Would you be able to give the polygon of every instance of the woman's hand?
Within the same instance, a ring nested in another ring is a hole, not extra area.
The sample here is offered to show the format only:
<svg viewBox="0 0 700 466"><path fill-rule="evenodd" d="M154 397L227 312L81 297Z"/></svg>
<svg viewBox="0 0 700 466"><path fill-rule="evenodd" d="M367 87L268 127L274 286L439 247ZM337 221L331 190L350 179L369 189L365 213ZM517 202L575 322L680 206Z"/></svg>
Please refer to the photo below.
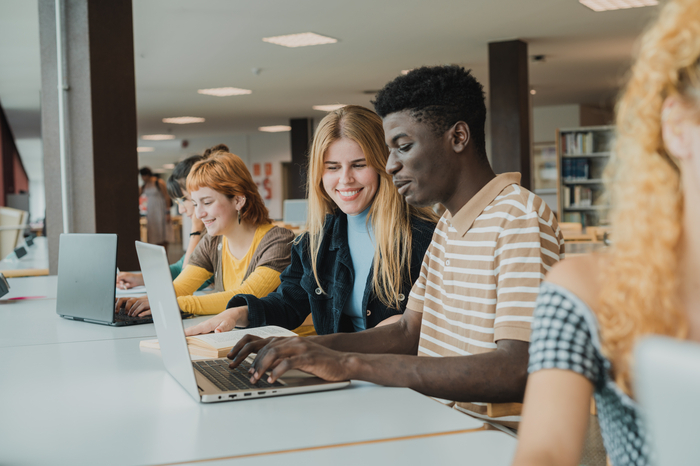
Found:
<svg viewBox="0 0 700 466"><path fill-rule="evenodd" d="M248 324L247 314L249 309L246 305L241 307L231 308L199 324L185 330L186 336L192 336L200 334L226 332L234 329L237 325L244 326Z"/></svg>
<svg viewBox="0 0 700 466"><path fill-rule="evenodd" d="M151 315L150 306L147 296L142 296L140 297L126 297L117 299L115 305L115 312L119 313L121 308L124 308L124 312L130 316L137 316L142 317Z"/></svg>
<svg viewBox="0 0 700 466"><path fill-rule="evenodd" d="M144 284L143 278L142 274L138 273L122 272L118 272L116 284L117 288L125 290L139 286L143 286Z"/></svg>
<svg viewBox="0 0 700 466"><path fill-rule="evenodd" d="M205 227L201 219L197 218L195 214L190 217L192 221L192 232L199 231L202 235L206 232Z"/></svg>

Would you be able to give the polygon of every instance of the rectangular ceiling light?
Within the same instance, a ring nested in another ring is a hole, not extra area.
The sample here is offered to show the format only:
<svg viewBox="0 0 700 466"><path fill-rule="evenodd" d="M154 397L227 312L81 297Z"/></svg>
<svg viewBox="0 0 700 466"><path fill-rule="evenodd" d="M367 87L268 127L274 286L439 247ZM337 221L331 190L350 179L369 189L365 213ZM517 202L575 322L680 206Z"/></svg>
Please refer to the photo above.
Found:
<svg viewBox="0 0 700 466"><path fill-rule="evenodd" d="M224 87L220 88L199 89L197 92L201 94L222 97L228 96L252 94L252 90L230 87Z"/></svg>
<svg viewBox="0 0 700 466"><path fill-rule="evenodd" d="M291 126L281 125L277 125L275 126L263 126L258 128L259 131L264 132L286 132L291 130Z"/></svg>
<svg viewBox="0 0 700 466"><path fill-rule="evenodd" d="M173 163L167 163L169 164L165 164L161 167L164 169L173 169L175 168L175 164Z"/></svg>
<svg viewBox="0 0 700 466"><path fill-rule="evenodd" d="M329 37L323 36L311 32L301 33L263 38L262 41L287 47L299 47L317 45L336 43L339 40Z"/></svg>
<svg viewBox="0 0 700 466"><path fill-rule="evenodd" d="M176 117L164 118L162 119L163 123L178 124L184 124L201 123L205 122L205 118L188 116L183 116L181 117Z"/></svg>
<svg viewBox="0 0 700 466"><path fill-rule="evenodd" d="M148 152L152 152L156 149L153 147L145 147L141 146L136 148L138 153Z"/></svg>
<svg viewBox="0 0 700 466"><path fill-rule="evenodd" d="M168 140L175 139L175 135L169 134L153 134L151 135L145 135L140 138L143 140L155 140L153 141L162 140Z"/></svg>
<svg viewBox="0 0 700 466"><path fill-rule="evenodd" d="M625 9L657 5L659 0L579 0L580 3L597 12L613 10Z"/></svg>
<svg viewBox="0 0 700 466"><path fill-rule="evenodd" d="M328 105L316 105L312 106L312 109L321 111L330 112L346 106L346 104L332 104Z"/></svg>

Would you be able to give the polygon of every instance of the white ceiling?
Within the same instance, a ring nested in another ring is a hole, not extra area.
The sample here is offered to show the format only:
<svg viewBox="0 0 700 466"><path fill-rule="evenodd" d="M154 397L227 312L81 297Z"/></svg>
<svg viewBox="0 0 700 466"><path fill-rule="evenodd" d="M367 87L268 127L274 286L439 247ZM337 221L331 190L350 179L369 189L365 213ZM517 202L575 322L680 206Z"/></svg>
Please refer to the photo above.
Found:
<svg viewBox="0 0 700 466"><path fill-rule="evenodd" d="M171 131L180 139L256 131L257 126L283 124L296 117L322 117L324 113L310 109L312 105L334 103L370 105L371 96L363 92L379 89L402 70L424 65L457 63L473 69L477 78L487 85L487 43L517 38L528 42L530 55L545 54L546 62L530 62L530 84L537 92L532 101L535 106L574 104L610 105L628 68L634 41L657 7L595 13L574 0L345 0L133 0L138 120L138 135ZM26 0L0 0L0 98L17 138L40 136L40 75L37 2ZM310 31L339 39L337 44L288 49L261 41L262 37ZM197 94L197 89L228 86L252 89L253 94L221 98ZM163 124L161 118L186 115L207 118L206 123L181 126Z"/></svg>

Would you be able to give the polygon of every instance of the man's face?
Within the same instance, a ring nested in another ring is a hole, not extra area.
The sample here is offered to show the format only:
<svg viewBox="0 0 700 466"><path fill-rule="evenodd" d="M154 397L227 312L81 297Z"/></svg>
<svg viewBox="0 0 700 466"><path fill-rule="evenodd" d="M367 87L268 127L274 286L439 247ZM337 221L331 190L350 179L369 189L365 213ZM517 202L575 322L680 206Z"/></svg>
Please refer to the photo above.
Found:
<svg viewBox="0 0 700 466"><path fill-rule="evenodd" d="M445 194L450 188L450 164L446 152L447 146L443 138L436 136L429 125L423 122L418 122L411 116L409 111L402 111L387 115L383 120L386 142L389 149L389 156L386 166L386 172L393 176L393 181L400 194L404 196L408 203L417 206L428 206L445 201Z"/></svg>

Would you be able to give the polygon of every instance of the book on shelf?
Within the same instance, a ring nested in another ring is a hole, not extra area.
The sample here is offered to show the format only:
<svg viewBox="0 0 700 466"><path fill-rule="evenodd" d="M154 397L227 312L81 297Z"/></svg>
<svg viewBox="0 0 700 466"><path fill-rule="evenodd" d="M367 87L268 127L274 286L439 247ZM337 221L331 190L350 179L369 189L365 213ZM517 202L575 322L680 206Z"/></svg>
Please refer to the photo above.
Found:
<svg viewBox="0 0 700 466"><path fill-rule="evenodd" d="M574 187L565 186L562 193L563 199L563 208L581 208L590 207L596 205L601 205L604 199L602 195L602 190L579 185L572 186Z"/></svg>
<svg viewBox="0 0 700 466"><path fill-rule="evenodd" d="M612 144L613 134L612 130L596 130L594 131L576 131L564 132L561 137L562 153L566 155L583 155L609 152Z"/></svg>
<svg viewBox="0 0 700 466"><path fill-rule="evenodd" d="M593 153L594 151L593 132L576 132L566 133L562 139L562 153L569 155L577 155Z"/></svg>
<svg viewBox="0 0 700 466"><path fill-rule="evenodd" d="M200 356L215 358L220 358L225 357L235 344L239 341L246 335L254 335L262 338L275 337L285 337L296 336L295 332L276 326L266 326L257 328L245 329L238 329L226 332L205 334L195 336L187 337L187 343L190 354ZM159 343L157 339L151 340L141 340L140 347L147 348L160 349Z"/></svg>
<svg viewBox="0 0 700 466"><path fill-rule="evenodd" d="M575 159L565 158L567 159L563 159L563 170L562 175L565 181L577 181L589 179L589 160L583 158Z"/></svg>

